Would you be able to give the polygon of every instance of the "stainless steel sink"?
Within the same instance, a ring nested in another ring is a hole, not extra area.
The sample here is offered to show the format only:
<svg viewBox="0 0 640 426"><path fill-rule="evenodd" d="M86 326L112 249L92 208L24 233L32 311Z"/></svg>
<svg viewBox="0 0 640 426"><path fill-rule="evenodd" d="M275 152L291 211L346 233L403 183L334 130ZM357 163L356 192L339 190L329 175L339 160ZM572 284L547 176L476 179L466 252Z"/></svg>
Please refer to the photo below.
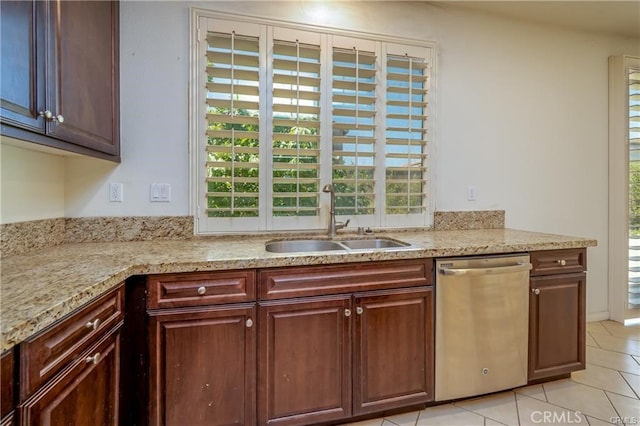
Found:
<svg viewBox="0 0 640 426"><path fill-rule="evenodd" d="M265 246L266 251L276 253L287 253L306 252L323 251L346 250L388 249L412 247L410 244L400 241L382 238L370 238L368 239L352 239L335 241L314 239L288 240L267 242Z"/></svg>
<svg viewBox="0 0 640 426"><path fill-rule="evenodd" d="M322 251L343 250L346 248L336 242L324 240L316 240L310 239L308 240L291 240L268 242L265 247L267 252L281 253L304 252Z"/></svg>
<svg viewBox="0 0 640 426"><path fill-rule="evenodd" d="M410 244L395 240L377 238L375 239L364 239L344 240L340 241L340 243L350 249L371 249L390 248L409 247Z"/></svg>

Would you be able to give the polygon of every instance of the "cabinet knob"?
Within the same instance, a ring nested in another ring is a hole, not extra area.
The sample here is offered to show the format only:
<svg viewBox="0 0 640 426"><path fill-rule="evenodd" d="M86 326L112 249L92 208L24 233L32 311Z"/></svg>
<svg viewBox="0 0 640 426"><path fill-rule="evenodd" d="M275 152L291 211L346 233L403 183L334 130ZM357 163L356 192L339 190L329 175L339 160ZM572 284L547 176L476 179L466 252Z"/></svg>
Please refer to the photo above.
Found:
<svg viewBox="0 0 640 426"><path fill-rule="evenodd" d="M356 313L359 315L362 315L364 311L362 307L358 306L356 309Z"/></svg>
<svg viewBox="0 0 640 426"><path fill-rule="evenodd" d="M565 266L567 262L566 261L565 259L560 259L556 261L558 262L557 263L561 266Z"/></svg>
<svg viewBox="0 0 640 426"><path fill-rule="evenodd" d="M345 309L344 312L345 317L350 317L352 312L351 311L350 309Z"/></svg>
<svg viewBox="0 0 640 426"><path fill-rule="evenodd" d="M43 117L47 120L52 121L56 121L59 123L63 123L65 118L61 115L55 115L50 111L48 110L44 110L46 111L41 111L39 112L39 116Z"/></svg>
<svg viewBox="0 0 640 426"><path fill-rule="evenodd" d="M101 322L99 318L97 318L93 321L90 321L86 323L86 328L91 328L89 329L96 330L99 326L100 322Z"/></svg>
<svg viewBox="0 0 640 426"><path fill-rule="evenodd" d="M535 295L539 295L540 293L540 289L538 288L533 289L531 290Z"/></svg>
<svg viewBox="0 0 640 426"><path fill-rule="evenodd" d="M251 318L250 318L246 320L246 326L247 328L251 328L253 326L253 322Z"/></svg>
<svg viewBox="0 0 640 426"><path fill-rule="evenodd" d="M85 360L86 363L93 363L94 365L98 363L100 359L100 352L97 352L95 355L87 357Z"/></svg>
<svg viewBox="0 0 640 426"><path fill-rule="evenodd" d="M199 295L204 295L206 292L206 287L202 286L197 289L198 296Z"/></svg>

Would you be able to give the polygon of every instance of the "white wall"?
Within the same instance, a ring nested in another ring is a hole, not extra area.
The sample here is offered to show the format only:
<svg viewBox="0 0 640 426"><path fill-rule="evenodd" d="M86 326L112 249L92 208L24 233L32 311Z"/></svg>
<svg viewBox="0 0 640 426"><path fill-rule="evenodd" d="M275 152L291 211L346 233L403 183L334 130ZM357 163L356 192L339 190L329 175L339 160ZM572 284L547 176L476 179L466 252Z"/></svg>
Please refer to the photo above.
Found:
<svg viewBox="0 0 640 426"><path fill-rule="evenodd" d="M222 1L218 2L141 2L124 0L121 4L121 83L122 165L109 167L99 160L70 157L65 162L65 214L70 217L120 215L189 215L188 91L189 55L189 6L351 29L359 31L436 41L439 49L437 83L435 209L442 210L505 209L508 227L597 238L600 246L589 250L588 312L596 315L607 310L607 59L610 55L638 53L638 40L554 28L467 11L451 4L438 6L420 2L348 2L333 4L303 1L273 2ZM148 193L151 182L171 183L173 192L172 203L150 203ZM125 202L108 203L108 182L123 182ZM477 186L477 202L466 201L467 185ZM322 15L316 7L328 7L329 13Z"/></svg>
<svg viewBox="0 0 640 426"><path fill-rule="evenodd" d="M64 217L65 159L61 156L22 147L22 142L3 137L0 144L0 159L1 167L0 180L1 196L0 223L11 223L25 221Z"/></svg>

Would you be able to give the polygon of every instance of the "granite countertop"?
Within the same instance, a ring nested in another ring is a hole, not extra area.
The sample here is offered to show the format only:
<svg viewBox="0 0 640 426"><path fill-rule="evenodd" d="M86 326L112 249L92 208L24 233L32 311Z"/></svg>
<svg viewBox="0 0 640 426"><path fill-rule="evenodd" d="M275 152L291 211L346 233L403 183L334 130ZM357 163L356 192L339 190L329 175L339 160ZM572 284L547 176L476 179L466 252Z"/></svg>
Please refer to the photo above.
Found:
<svg viewBox="0 0 640 426"><path fill-rule="evenodd" d="M411 248L391 251L377 250L339 251L315 253L269 253L264 250L264 242L278 238L272 236L247 236L201 237L185 240L63 244L24 255L17 255L2 259L0 287L0 352L8 349L117 285L133 275L306 265L499 253L571 248L594 247L598 242L590 239L507 229L480 229L482 230L385 232L376 236L397 239L413 244Z"/></svg>

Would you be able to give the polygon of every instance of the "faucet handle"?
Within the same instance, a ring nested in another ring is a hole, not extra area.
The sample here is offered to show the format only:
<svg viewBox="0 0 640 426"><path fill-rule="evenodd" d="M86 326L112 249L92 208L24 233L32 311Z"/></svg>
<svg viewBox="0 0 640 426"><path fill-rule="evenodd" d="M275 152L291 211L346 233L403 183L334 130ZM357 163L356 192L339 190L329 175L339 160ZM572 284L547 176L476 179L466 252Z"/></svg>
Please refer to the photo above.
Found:
<svg viewBox="0 0 640 426"><path fill-rule="evenodd" d="M336 225L336 229L339 229L346 228L350 222L350 219L348 219L344 222L337 222Z"/></svg>

